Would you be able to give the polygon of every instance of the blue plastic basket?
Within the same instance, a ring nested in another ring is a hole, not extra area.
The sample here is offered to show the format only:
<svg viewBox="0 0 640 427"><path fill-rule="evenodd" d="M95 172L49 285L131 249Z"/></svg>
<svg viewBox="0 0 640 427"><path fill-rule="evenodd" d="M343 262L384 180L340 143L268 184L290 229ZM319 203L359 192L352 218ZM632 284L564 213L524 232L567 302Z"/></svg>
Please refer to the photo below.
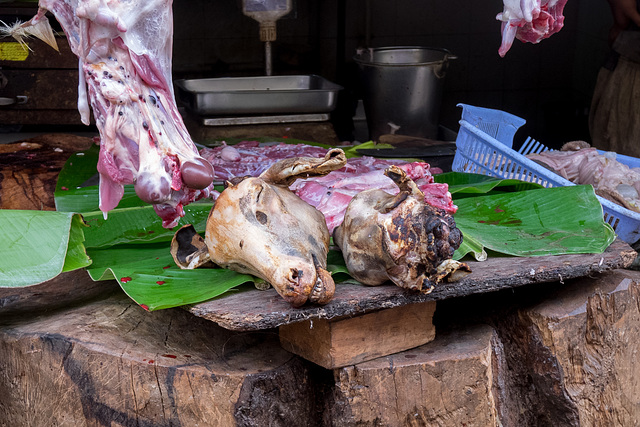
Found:
<svg viewBox="0 0 640 427"><path fill-rule="evenodd" d="M516 179L540 184L545 187L567 186L575 184L541 166L525 157L526 154L543 151L548 148L529 137L518 153L512 149L515 132L527 121L514 115L502 111L463 104L458 104L463 110L456 142L457 148L452 167L454 171L482 174L507 179ZM631 244L640 240L640 214L597 196L603 207L604 220L611 225L620 239ZM640 159L617 154L616 160L631 167L640 167Z"/></svg>

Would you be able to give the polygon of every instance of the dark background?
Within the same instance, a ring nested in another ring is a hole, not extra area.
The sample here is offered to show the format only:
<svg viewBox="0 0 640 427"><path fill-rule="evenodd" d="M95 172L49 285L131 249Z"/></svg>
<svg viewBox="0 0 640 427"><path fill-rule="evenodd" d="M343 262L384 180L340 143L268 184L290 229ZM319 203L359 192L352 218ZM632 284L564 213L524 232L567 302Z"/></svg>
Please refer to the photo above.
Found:
<svg viewBox="0 0 640 427"><path fill-rule="evenodd" d="M273 45L273 75L317 74L343 86L332 121L340 139L351 141L355 138L352 119L360 94L357 67L352 58L359 47L422 46L448 49L459 58L451 62L445 81L445 90L440 123L447 128L457 132L461 110L455 104L463 103L504 110L526 119L527 123L516 135L515 146L528 135L554 148L567 141L581 139L589 141L587 121L591 98L599 68L608 50L606 36L612 20L606 0L569 0L565 9L565 27L558 33L538 44L525 44L516 40L504 59L497 54L501 39L501 27L495 16L504 8L501 0L293 0L294 12L277 22L278 36ZM174 0L174 78L192 78L264 75L264 45L259 39L258 23L242 14L241 0ZM64 71L70 76L65 91L33 87L30 105L37 105L35 98L54 98L55 106L64 105L67 123L78 123L79 116L75 110L77 82L74 59L72 54ZM10 121L8 109L0 109L0 132L28 129L15 124L26 123L28 105L14 112ZM11 3L3 3L0 18L12 24L17 9L22 20L29 19L36 11L33 4L10 7ZM57 79L45 78L44 71L54 72L47 58L58 58L46 47L33 50L32 57L46 55L40 70L30 71L42 83L56 84ZM0 96L13 96L11 90L19 94L23 91L16 77L4 89L0 88ZM13 76L23 64L0 61L0 72ZM30 118L39 123L60 112L57 107L44 114L33 110Z"/></svg>
<svg viewBox="0 0 640 427"><path fill-rule="evenodd" d="M352 138L348 122L353 114L354 100L358 98L357 70L352 58L358 47L419 46L446 48L459 57L451 63L447 76L441 118L442 125L457 132L460 115L459 102L504 110L526 119L527 123L517 135L516 140L531 136L553 147L567 141L579 139L589 140L587 121L589 106L599 67L607 51L606 36L612 19L606 0L569 0L565 8L565 26L560 32L538 44L525 44L516 40L504 59L497 52L501 40L500 23L494 18L504 7L500 0L294 0L294 12L278 21L278 37L273 46L274 74L315 73L344 86L333 120L340 139ZM175 0L174 77L214 77L264 74L264 48L258 37L258 23L242 14L240 0Z"/></svg>

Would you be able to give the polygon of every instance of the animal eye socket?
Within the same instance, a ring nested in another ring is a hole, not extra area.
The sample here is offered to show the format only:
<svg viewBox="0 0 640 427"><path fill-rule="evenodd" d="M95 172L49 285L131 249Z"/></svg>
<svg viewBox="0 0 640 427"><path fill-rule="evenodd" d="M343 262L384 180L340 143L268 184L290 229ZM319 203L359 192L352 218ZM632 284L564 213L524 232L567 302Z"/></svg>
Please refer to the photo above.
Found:
<svg viewBox="0 0 640 427"><path fill-rule="evenodd" d="M256 213L255 215L257 220L260 224L265 225L267 222L268 218L267 216L264 212L260 211L256 211Z"/></svg>

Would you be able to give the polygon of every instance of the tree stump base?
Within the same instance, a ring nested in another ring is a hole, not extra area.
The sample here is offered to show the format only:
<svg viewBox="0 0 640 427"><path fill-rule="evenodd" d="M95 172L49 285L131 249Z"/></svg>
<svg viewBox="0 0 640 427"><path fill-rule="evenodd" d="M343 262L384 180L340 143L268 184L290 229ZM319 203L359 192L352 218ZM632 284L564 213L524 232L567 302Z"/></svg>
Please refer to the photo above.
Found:
<svg viewBox="0 0 640 427"><path fill-rule="evenodd" d="M297 420L306 420L315 409L311 382L305 380L309 374L304 362L282 349L275 332L239 333L226 330L179 309L146 312L121 292L111 297L84 305L30 317L24 315L0 318L0 426L123 426L144 425L165 426L186 425L193 426L274 425L272 420L284 420L289 425L298 425Z"/></svg>

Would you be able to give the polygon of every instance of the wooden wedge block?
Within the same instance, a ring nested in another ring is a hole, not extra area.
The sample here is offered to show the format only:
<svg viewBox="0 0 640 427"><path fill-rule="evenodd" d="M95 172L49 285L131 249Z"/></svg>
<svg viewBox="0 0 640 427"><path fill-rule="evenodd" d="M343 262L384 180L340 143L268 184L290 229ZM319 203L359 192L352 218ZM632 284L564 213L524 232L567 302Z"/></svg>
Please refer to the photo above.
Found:
<svg viewBox="0 0 640 427"><path fill-rule="evenodd" d="M279 331L281 345L287 350L321 366L330 369L351 365L413 348L432 341L435 337L435 327L432 322L436 305L435 300L421 303L386 309L354 317L334 320L316 319L280 326Z"/></svg>

